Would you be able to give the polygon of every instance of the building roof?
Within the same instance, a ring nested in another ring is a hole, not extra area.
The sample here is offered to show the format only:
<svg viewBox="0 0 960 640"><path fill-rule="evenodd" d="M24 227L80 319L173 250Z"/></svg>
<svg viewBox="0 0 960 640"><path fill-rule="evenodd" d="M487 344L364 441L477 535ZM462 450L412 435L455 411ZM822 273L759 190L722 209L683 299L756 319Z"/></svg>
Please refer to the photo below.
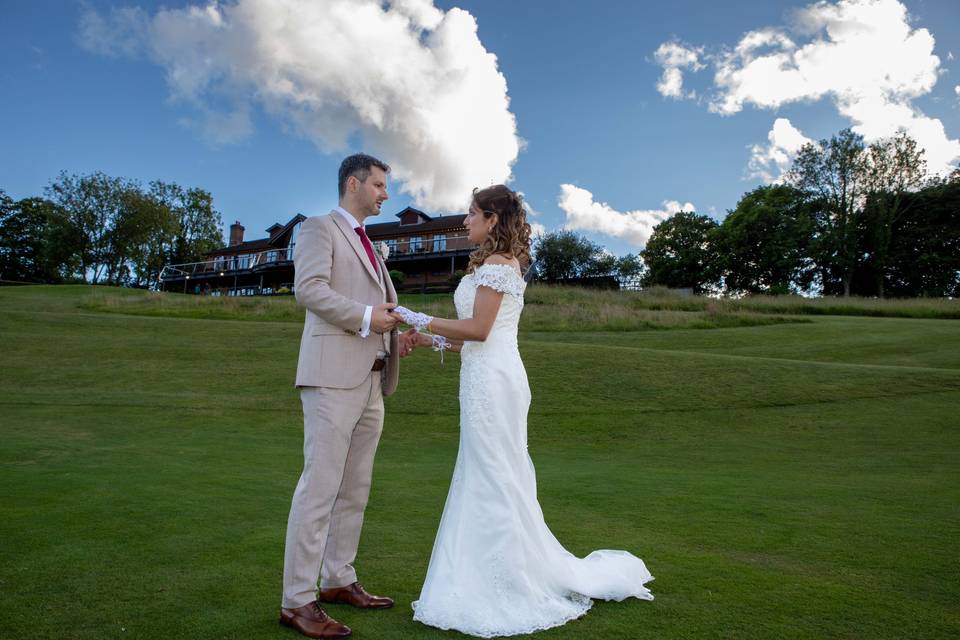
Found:
<svg viewBox="0 0 960 640"><path fill-rule="evenodd" d="M245 241L237 245L231 245L210 251L208 255L212 256L238 253L251 253L268 250L271 246L269 238Z"/></svg>
<svg viewBox="0 0 960 640"><path fill-rule="evenodd" d="M416 213L422 221L415 224L403 224L399 221L366 225L367 234L372 239L384 239L392 237L414 236L426 233L435 233L447 231L464 231L465 214L442 216L429 216L412 207L408 207L395 215L399 218L410 211ZM237 245L228 246L210 251L207 255L213 257L221 255L255 253L276 248L283 248L287 245L282 242L291 228L306 217L298 213L290 221L283 225L276 223L266 230L271 237L245 241Z"/></svg>
<svg viewBox="0 0 960 640"><path fill-rule="evenodd" d="M365 225L368 237L378 239L395 236L416 235L427 232L437 232L451 230L462 230L464 226L465 214L433 217L426 221L418 224L401 225L399 221L395 222L372 224Z"/></svg>
<svg viewBox="0 0 960 640"><path fill-rule="evenodd" d="M240 253L245 254L266 251L272 248L283 248L287 246L279 242L294 225L306 218L301 214L297 214L286 223L282 225L278 223L273 224L266 230L271 236L266 238L245 241L237 245L229 245L225 247L211 251L206 255L213 256Z"/></svg>

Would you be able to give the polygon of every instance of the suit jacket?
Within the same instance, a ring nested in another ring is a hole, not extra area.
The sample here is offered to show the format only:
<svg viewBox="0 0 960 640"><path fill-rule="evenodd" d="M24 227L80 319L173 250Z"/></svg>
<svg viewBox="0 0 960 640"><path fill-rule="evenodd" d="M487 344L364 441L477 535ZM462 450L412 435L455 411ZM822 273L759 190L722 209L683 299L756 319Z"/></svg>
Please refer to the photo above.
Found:
<svg viewBox="0 0 960 640"><path fill-rule="evenodd" d="M379 351L390 353L381 379L383 395L390 395L395 391L398 381L398 334L396 330L382 336L372 331L366 338L360 338L359 332L366 306L397 301L397 296L384 263L378 251L373 251L379 266L379 275L373 268L357 234L340 214L333 212L328 215L307 218L302 222L294 251L295 293L298 303L306 308L296 379L296 386L353 388L361 384L370 372Z"/></svg>

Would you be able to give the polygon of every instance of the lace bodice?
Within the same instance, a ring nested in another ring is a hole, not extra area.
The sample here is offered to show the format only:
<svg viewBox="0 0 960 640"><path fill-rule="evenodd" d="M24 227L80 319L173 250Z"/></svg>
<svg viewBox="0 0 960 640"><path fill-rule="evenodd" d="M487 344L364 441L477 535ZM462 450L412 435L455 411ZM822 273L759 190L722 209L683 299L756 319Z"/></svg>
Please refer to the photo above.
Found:
<svg viewBox="0 0 960 640"><path fill-rule="evenodd" d="M493 344L506 342L516 344L517 329L523 306L523 299L526 283L516 270L510 265L487 264L479 267L473 272L463 277L454 294L454 301L459 319L472 317L475 297L478 287L485 286L505 294L493 326L486 343Z"/></svg>

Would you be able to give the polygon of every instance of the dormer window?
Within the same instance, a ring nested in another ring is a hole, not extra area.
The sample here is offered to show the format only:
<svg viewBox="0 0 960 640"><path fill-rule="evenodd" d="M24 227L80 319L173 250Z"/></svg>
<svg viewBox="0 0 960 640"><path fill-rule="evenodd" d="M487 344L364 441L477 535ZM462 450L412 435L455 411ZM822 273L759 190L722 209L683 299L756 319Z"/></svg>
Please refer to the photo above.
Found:
<svg viewBox="0 0 960 640"><path fill-rule="evenodd" d="M412 207L408 207L396 215L400 220L400 226L405 226L418 225L433 219L423 212Z"/></svg>

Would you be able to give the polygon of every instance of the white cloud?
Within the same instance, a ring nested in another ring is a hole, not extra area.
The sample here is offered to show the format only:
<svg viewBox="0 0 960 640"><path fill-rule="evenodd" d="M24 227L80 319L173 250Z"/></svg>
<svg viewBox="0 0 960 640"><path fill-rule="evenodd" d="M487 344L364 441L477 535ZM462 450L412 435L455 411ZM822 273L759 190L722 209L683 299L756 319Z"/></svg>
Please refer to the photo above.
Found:
<svg viewBox="0 0 960 640"><path fill-rule="evenodd" d="M531 229L531 237L534 238L545 235L547 232L546 227L542 224L535 222L530 222L528 221L530 225Z"/></svg>
<svg viewBox="0 0 960 640"><path fill-rule="evenodd" d="M201 104L196 107L200 114L200 118L185 117L180 119L180 123L189 128L197 131L202 138L212 145L219 146L233 144L249 137L254 130L248 105L243 104L234 109L224 111L212 109Z"/></svg>
<svg viewBox="0 0 960 640"><path fill-rule="evenodd" d="M772 128L768 134L768 145L751 145L751 158L748 165L749 177L758 177L767 182L779 182L790 166L796 154L804 144L814 142L805 136L786 118L777 118Z"/></svg>
<svg viewBox="0 0 960 640"><path fill-rule="evenodd" d="M527 222L531 228L531 237L535 237L545 235L547 231L546 227L541 223L533 221L533 219L542 216L541 212L532 207L526 198L526 194L521 191L517 192L523 199L522 201L523 207L526 213Z"/></svg>
<svg viewBox="0 0 960 640"><path fill-rule="evenodd" d="M677 99L685 97L692 98L696 96L695 92L690 92L685 96L683 92L683 73L681 69L687 68L697 71L705 67L698 58L704 49L687 47L677 42L666 42L660 45L654 54L655 59L664 69L661 79L657 84L657 89L663 96Z"/></svg>
<svg viewBox="0 0 960 640"><path fill-rule="evenodd" d="M688 202L683 204L677 201L663 201L663 209L620 212L613 209L606 202L596 202L591 191L569 184L562 184L558 202L566 217L565 229L596 232L623 239L633 245L643 248L649 239L655 226L679 211L695 211L694 205Z"/></svg>
<svg viewBox="0 0 960 640"><path fill-rule="evenodd" d="M132 56L144 53L149 25L149 17L142 9L134 7L113 8L110 13L104 16L92 10L85 11L81 16L76 39L79 44L86 49L103 55L114 56L123 55Z"/></svg>
<svg viewBox="0 0 960 640"><path fill-rule="evenodd" d="M496 56L486 50L477 35L477 23L470 13L457 8L444 12L427 0L328 0L320 3L295 0L239 0L146 13L140 9L119 9L103 15L88 9L81 21L78 39L90 51L109 55L145 53L164 68L173 98L193 106L200 117L187 119L213 141L225 143L251 134L250 111L257 105L330 154L347 152L358 133L364 150L381 157L393 167L393 176L418 205L432 211L461 209L473 187L508 182L522 144L510 106L506 80L498 68Z"/></svg>
<svg viewBox="0 0 960 640"><path fill-rule="evenodd" d="M948 136L940 120L926 116L912 103L915 99L931 92L939 76L940 60L934 53L934 38L927 29L912 27L906 7L897 0L821 0L796 12L791 28L765 27L749 32L732 48L712 58L715 67L714 84L717 91L710 103L710 110L723 115L735 115L747 105L770 109L827 98L833 101L839 113L850 120L853 129L869 141L894 135L902 128L924 148L929 169L936 173L944 172L960 155L960 140Z"/></svg>

